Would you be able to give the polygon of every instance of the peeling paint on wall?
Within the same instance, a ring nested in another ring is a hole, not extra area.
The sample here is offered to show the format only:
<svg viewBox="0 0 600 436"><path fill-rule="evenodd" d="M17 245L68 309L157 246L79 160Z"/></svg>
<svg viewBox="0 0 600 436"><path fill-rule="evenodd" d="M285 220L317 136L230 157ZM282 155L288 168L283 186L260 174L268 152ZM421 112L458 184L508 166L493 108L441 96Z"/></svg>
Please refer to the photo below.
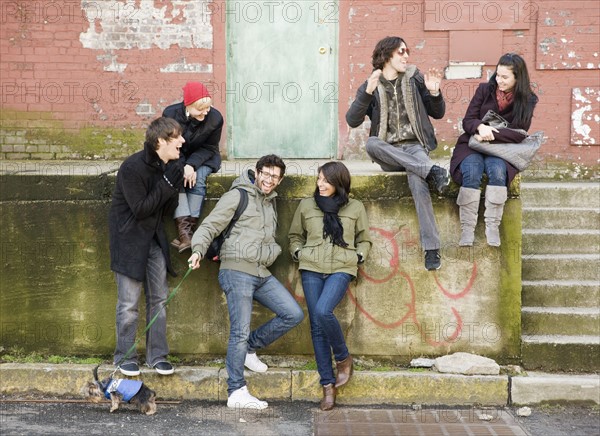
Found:
<svg viewBox="0 0 600 436"><path fill-rule="evenodd" d="M164 67L160 68L160 71L164 73L188 73L192 72L197 73L213 73L213 68L212 64L187 63L185 57L182 61L165 65Z"/></svg>
<svg viewBox="0 0 600 436"><path fill-rule="evenodd" d="M583 89L577 88L572 88L571 144L576 145L600 145L600 88L593 88L587 87Z"/></svg>
<svg viewBox="0 0 600 436"><path fill-rule="evenodd" d="M598 46L598 20L600 16L598 8L578 8L567 11L561 11L553 10L549 4L541 4L540 9L551 8L544 12L545 18L537 23L537 48L536 59L538 69L568 70L575 69L594 69L600 67L594 60L590 48Z"/></svg>
<svg viewBox="0 0 600 436"><path fill-rule="evenodd" d="M149 49L155 46L167 50L173 45L182 48L199 48L212 49L213 43L213 33L210 10L207 6L210 1L181 1L174 0L159 8L154 0L91 1L81 0L81 6L89 25L88 30L80 34L80 41L85 48L101 50L137 49Z"/></svg>

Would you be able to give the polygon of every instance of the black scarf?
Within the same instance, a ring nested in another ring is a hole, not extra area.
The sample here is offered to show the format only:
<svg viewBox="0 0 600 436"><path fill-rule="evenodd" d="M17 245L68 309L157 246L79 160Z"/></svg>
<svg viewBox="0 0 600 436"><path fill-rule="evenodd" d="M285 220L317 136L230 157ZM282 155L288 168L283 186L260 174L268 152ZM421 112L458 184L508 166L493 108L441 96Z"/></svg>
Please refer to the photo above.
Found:
<svg viewBox="0 0 600 436"><path fill-rule="evenodd" d="M342 199L337 195L330 197L321 196L318 192L315 192L314 198L320 210L324 213L323 224L323 238L326 239L329 237L332 243L341 247L347 247L348 245L343 238L343 227L338 215L339 209L344 205Z"/></svg>

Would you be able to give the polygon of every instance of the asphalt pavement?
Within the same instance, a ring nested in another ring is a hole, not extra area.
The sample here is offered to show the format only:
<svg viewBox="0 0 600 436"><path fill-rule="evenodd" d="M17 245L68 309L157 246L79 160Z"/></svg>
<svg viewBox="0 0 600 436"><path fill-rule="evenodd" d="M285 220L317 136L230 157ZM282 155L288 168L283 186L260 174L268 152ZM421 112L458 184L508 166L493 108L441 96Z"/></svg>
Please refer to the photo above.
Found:
<svg viewBox="0 0 600 436"><path fill-rule="evenodd" d="M276 435L294 436L313 435L357 435L368 434L389 435L445 434L449 435L484 434L547 436L588 436L600 434L600 412L598 407L571 405L533 407L530 417L518 417L516 408L430 408L416 409L409 407L339 406L328 412L320 412L316 402L296 401L275 401L265 411L229 409L222 402L190 400L165 404L159 402L157 414L150 416L141 415L132 405L125 405L115 412L109 413L109 403L94 404L41 397L24 399L4 396L0 398L0 435L88 435L119 434L151 436L181 434L210 436L231 435L263 436ZM389 423L391 416L396 416L394 426Z"/></svg>

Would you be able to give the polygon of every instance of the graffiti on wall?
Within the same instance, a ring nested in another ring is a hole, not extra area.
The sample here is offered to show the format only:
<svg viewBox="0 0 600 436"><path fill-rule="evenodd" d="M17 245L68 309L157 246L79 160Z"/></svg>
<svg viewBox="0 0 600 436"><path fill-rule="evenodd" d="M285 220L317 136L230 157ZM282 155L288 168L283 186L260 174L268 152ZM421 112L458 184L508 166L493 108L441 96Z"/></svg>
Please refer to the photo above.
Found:
<svg viewBox="0 0 600 436"><path fill-rule="evenodd" d="M346 292L350 302L358 309L359 313L379 328L390 330L401 328L407 324L415 327L423 342L434 347L448 346L461 338L465 324L460 312L453 303L462 300L472 291L473 285L478 274L477 263L473 260L468 277L462 289L453 291L443 284L436 272L430 273L438 292L449 302L448 307L455 321L449 324L454 327L453 331L445 333L440 337L433 338L430 332L419 319L417 308L418 304L415 280L408 270L402 268L402 259L400 245L397 239L400 234L403 247L411 247L419 250L419 245L416 239L408 227L404 226L396 232L380 228L370 227L371 235L376 235L383 240L384 252L387 253L385 274L378 277L371 273L368 267L359 266L358 274L361 279L378 286L383 290L392 286L398 286L393 282L399 278L406 284L408 291L408 299L405 305L405 310L395 319L385 319L372 313L360 300L352 289L352 284ZM305 298L293 292L299 282L296 268L293 281L288 282L288 287L299 302L303 302Z"/></svg>

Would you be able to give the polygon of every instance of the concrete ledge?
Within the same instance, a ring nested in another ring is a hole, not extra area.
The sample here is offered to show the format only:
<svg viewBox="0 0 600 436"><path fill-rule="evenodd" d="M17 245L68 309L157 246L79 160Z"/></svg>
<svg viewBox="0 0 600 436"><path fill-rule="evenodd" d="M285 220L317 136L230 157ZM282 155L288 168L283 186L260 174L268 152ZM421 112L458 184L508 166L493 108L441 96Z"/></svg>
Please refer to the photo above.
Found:
<svg viewBox="0 0 600 436"><path fill-rule="evenodd" d="M502 245L499 249L485 245L483 222L478 227L475 247L458 247L460 223L455 202L456 185L448 196L433 195L432 202L442 241L442 268L434 273L424 269L418 221L405 172L385 173L369 161L343 161L353 173L352 194L365 202L374 246L336 312L353 354L370 359L387 359L405 366L414 356L435 357L452 352L467 351L495 359L500 364L516 363L520 354L521 320L521 206L519 198L512 198L506 203L502 228ZM3 282L11 284L0 289L0 346L51 356L106 356L114 352L116 297L114 275L110 269L107 219L117 163L0 162L0 222L11 223L2 242ZM169 307L168 336L171 355L187 360L226 353L229 328L226 299L216 280L218 265L209 261L189 277ZM270 269L306 311L306 306L298 267L289 256L287 232L299 200L313 194L318 160L287 160L286 176L279 187L277 200L279 231L276 238L283 252ZM244 168L254 166L256 161L229 161L208 179L207 200L202 212L205 217ZM308 315L305 321L269 349L270 354L282 356L313 356ZM172 251L171 257L179 277L170 279L170 288L180 285L189 254ZM257 304L254 322L271 319L271 312ZM174 224L168 220L165 226L169 238L177 237ZM141 338L144 325L140 321L138 332ZM144 341L137 347L142 353ZM91 306L89 301L103 301ZM26 305L14 304L26 300Z"/></svg>
<svg viewBox="0 0 600 436"><path fill-rule="evenodd" d="M381 372L371 371L356 371L350 384L339 390L337 403L342 404L412 404L435 405L506 405L508 401L508 376L469 376L442 374L434 372L415 373L408 371ZM40 394L46 396L79 397L83 386L92 379L92 365L50 364L19 364L7 363L0 365L1 395L13 395ZM225 369L213 367L183 367L177 367L174 376L161 376L152 370L142 369L141 379L157 392L159 399L202 400L225 401L227 397L226 386L227 373ZM246 372L246 378L251 392L259 398L269 400L295 400L318 401L322 393L318 382L319 378L317 371L299 371L281 368L270 368L268 372L262 374ZM100 377L106 377L113 367L107 365L100 368Z"/></svg>
<svg viewBox="0 0 600 436"><path fill-rule="evenodd" d="M600 404L600 375L573 375L530 372L527 376L513 376L509 385L509 376L469 376L437 373L433 371L416 372L406 371L356 371L350 384L340 389L337 400L338 404L353 405L386 404L408 405L412 404L460 406L503 406L509 404L509 391L512 405L533 405L541 403L564 403L571 402ZM0 395L36 395L64 397L80 397L82 387L92 379L92 365L54 364L24 364L6 363L0 365ZM160 399L226 401L226 369L217 367L202 367L178 366L173 376L160 376L155 371L144 368L140 378L156 391ZM245 375L251 392L259 398L269 400L286 400L319 401L321 394L318 372L311 370L296 370L284 368L270 368L267 373L258 374L246 371ZM106 377L113 368L109 365L103 365L100 369L100 377Z"/></svg>
<svg viewBox="0 0 600 436"><path fill-rule="evenodd" d="M511 384L511 398L514 405L536 404L543 403L586 402L596 404L600 404L600 375L566 375L529 372L527 376L518 376L512 377Z"/></svg>

